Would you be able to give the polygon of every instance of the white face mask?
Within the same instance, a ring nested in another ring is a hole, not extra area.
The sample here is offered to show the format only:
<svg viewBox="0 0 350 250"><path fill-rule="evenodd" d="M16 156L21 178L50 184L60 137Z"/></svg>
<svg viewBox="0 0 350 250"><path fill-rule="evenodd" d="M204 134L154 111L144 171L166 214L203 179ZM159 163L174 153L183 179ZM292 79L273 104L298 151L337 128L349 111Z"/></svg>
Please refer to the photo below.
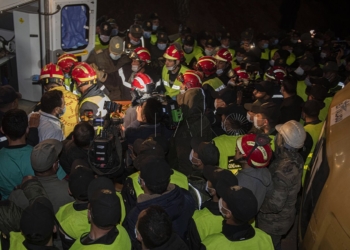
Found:
<svg viewBox="0 0 350 250"><path fill-rule="evenodd" d="M279 39L275 39L273 43L273 45L277 45L279 41Z"/></svg>
<svg viewBox="0 0 350 250"><path fill-rule="evenodd" d="M184 46L184 51L189 54L190 53L193 51L193 47L190 47Z"/></svg>
<svg viewBox="0 0 350 250"><path fill-rule="evenodd" d="M205 189L207 193L211 195L211 191L212 193L214 189L215 190L214 188L209 188L208 186L208 182L207 180Z"/></svg>
<svg viewBox="0 0 350 250"><path fill-rule="evenodd" d="M132 69L133 72L137 72L139 70L139 66L137 65L132 65L131 69Z"/></svg>
<svg viewBox="0 0 350 250"><path fill-rule="evenodd" d="M117 29L113 29L111 33L111 36L116 36L119 32L119 30Z"/></svg>
<svg viewBox="0 0 350 250"><path fill-rule="evenodd" d="M227 209L228 208L223 207L222 202L222 198L220 198L218 204L220 213L221 213L224 218L226 215L222 210L225 210L229 212L231 211Z"/></svg>
<svg viewBox="0 0 350 250"><path fill-rule="evenodd" d="M271 59L269 62L271 66L274 66L275 60Z"/></svg>
<svg viewBox="0 0 350 250"><path fill-rule="evenodd" d="M135 41L131 39L130 38L130 42L132 45L136 45L140 44L140 41Z"/></svg>
<svg viewBox="0 0 350 250"><path fill-rule="evenodd" d="M263 43L262 49L267 49L268 48L268 44L266 42L264 45Z"/></svg>
<svg viewBox="0 0 350 250"><path fill-rule="evenodd" d="M112 60L117 60L122 56L120 55L116 55L112 53L110 53L110 56Z"/></svg>
<svg viewBox="0 0 350 250"><path fill-rule="evenodd" d="M221 44L222 48L228 49L230 47L222 44L222 46Z"/></svg>
<svg viewBox="0 0 350 250"><path fill-rule="evenodd" d="M309 78L307 76L307 79L306 77L304 81L307 86L311 86L311 83Z"/></svg>
<svg viewBox="0 0 350 250"><path fill-rule="evenodd" d="M212 56L213 52L213 50L211 50L205 49L205 55L208 56Z"/></svg>
<svg viewBox="0 0 350 250"><path fill-rule="evenodd" d="M255 114L254 119L254 127L258 129L262 128L263 127L258 125L258 120L259 120L257 116Z"/></svg>
<svg viewBox="0 0 350 250"><path fill-rule="evenodd" d="M223 69L218 69L216 72L217 75L221 75L223 73Z"/></svg>
<svg viewBox="0 0 350 250"><path fill-rule="evenodd" d="M246 117L248 121L248 122L252 123L255 122L251 120L251 116L249 114L248 112Z"/></svg>
<svg viewBox="0 0 350 250"><path fill-rule="evenodd" d="M294 72L298 75L302 76L304 74L304 70L299 66Z"/></svg>
<svg viewBox="0 0 350 250"><path fill-rule="evenodd" d="M321 58L326 58L327 56L327 54L323 52L321 52L320 55Z"/></svg>
<svg viewBox="0 0 350 250"><path fill-rule="evenodd" d="M165 43L163 44L157 43L157 46L159 50L165 50L167 45Z"/></svg>
<svg viewBox="0 0 350 250"><path fill-rule="evenodd" d="M152 25L152 29L153 31L157 30L158 26L159 25Z"/></svg>
<svg viewBox="0 0 350 250"><path fill-rule="evenodd" d="M102 42L107 43L109 41L110 37L109 36L101 35L100 34L100 39Z"/></svg>
<svg viewBox="0 0 350 250"><path fill-rule="evenodd" d="M240 63L243 59L243 57L236 56L237 63L238 61Z"/></svg>
<svg viewBox="0 0 350 250"><path fill-rule="evenodd" d="M184 94L186 91L185 89L180 89L180 94Z"/></svg>
<svg viewBox="0 0 350 250"><path fill-rule="evenodd" d="M66 111L66 106L62 109L61 110L62 112L58 114L58 116L59 118L63 116Z"/></svg>
<svg viewBox="0 0 350 250"><path fill-rule="evenodd" d="M172 66L166 67L168 71L172 71L176 69L176 64L173 65L175 66Z"/></svg>
<svg viewBox="0 0 350 250"><path fill-rule="evenodd" d="M151 32L149 31L144 31L143 36L148 39L149 38L151 37Z"/></svg>

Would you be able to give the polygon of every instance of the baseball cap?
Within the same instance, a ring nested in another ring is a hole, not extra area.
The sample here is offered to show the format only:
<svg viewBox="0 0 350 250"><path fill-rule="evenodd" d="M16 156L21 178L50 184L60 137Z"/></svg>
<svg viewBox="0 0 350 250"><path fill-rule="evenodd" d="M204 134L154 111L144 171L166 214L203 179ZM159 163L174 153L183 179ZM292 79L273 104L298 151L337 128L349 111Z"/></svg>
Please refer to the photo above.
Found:
<svg viewBox="0 0 350 250"><path fill-rule="evenodd" d="M205 43L205 46L208 46L215 47L216 45L215 41L212 37L208 37L208 38Z"/></svg>
<svg viewBox="0 0 350 250"><path fill-rule="evenodd" d="M309 96L313 96L316 100L323 102L326 97L327 97L328 91L324 86L320 85L312 85L309 89Z"/></svg>
<svg viewBox="0 0 350 250"><path fill-rule="evenodd" d="M324 108L325 104L322 102L315 100L309 100L304 103L302 110L306 115L313 117L318 117L319 113L322 108Z"/></svg>
<svg viewBox="0 0 350 250"><path fill-rule="evenodd" d="M47 244L51 237L53 232L53 228L55 224L55 220L52 203L46 198L44 197L39 197L32 202L28 207L23 210L20 222L20 228L23 234L27 241L35 245L39 245L43 246Z"/></svg>
<svg viewBox="0 0 350 250"><path fill-rule="evenodd" d="M142 25L136 24L134 24L130 26L130 32L133 37L137 38L141 38L143 34L143 30L141 26Z"/></svg>
<svg viewBox="0 0 350 250"><path fill-rule="evenodd" d="M93 171L89 168L83 165L77 164L76 165L76 160L73 164L69 177L69 188L72 195L75 199L83 201L87 201L88 199L88 188L91 181L95 179L95 177Z"/></svg>
<svg viewBox="0 0 350 250"><path fill-rule="evenodd" d="M164 156L166 151L167 151L167 142L165 138L163 137L157 137L155 138L151 137L144 140L142 139L138 139L134 141L133 148L134 152L138 155L143 154L155 155L159 155Z"/></svg>
<svg viewBox="0 0 350 250"><path fill-rule="evenodd" d="M272 96L273 94L273 86L274 86L273 82L267 81L261 81L263 82L256 83L254 86L255 89L260 92L265 92L267 95Z"/></svg>
<svg viewBox="0 0 350 250"><path fill-rule="evenodd" d="M21 99L22 97L22 95L18 92L17 92L9 85L3 85L5 86L0 86L0 104L6 104L11 103L17 99Z"/></svg>
<svg viewBox="0 0 350 250"><path fill-rule="evenodd" d="M149 19L154 20L159 19L159 17L157 13L151 13L149 17Z"/></svg>
<svg viewBox="0 0 350 250"><path fill-rule="evenodd" d="M189 46L193 46L195 42L194 36L190 34L188 36L187 34L184 40L183 44Z"/></svg>
<svg viewBox="0 0 350 250"><path fill-rule="evenodd" d="M113 36L115 37L112 37L109 43L109 48L111 52L119 55L122 54L123 50L123 40L122 38L118 36Z"/></svg>
<svg viewBox="0 0 350 250"><path fill-rule="evenodd" d="M256 214L258 209L258 204L257 200L252 191L246 188L237 185L233 185L229 186L224 182L218 182L216 189L217 194L225 201L234 218L242 222L247 222L253 218Z"/></svg>
<svg viewBox="0 0 350 250"><path fill-rule="evenodd" d="M144 181L146 185L156 185L161 184L165 182L170 181L170 177L173 173L173 171L170 167L168 163L164 159L153 157L147 157L140 168L140 176Z"/></svg>
<svg viewBox="0 0 350 250"><path fill-rule="evenodd" d="M336 62L332 61L329 61L324 65L323 70L325 72L334 71L338 71L339 69L339 68Z"/></svg>
<svg viewBox="0 0 350 250"><path fill-rule="evenodd" d="M207 142L202 139L204 138L198 137L193 137L191 140L191 146L194 152L196 152L198 154L198 158L205 164L213 161L213 159L218 159L220 154L218 149L213 142Z"/></svg>
<svg viewBox="0 0 350 250"><path fill-rule="evenodd" d="M266 35L262 33L258 34L256 37L256 41L258 42L263 40L267 40L268 42L269 38L267 35Z"/></svg>
<svg viewBox="0 0 350 250"><path fill-rule="evenodd" d="M217 185L220 182L224 182L229 186L239 185L238 184L238 180L237 178L231 171L214 166L209 165L205 165L203 169L203 174L204 178L211 182L214 189Z"/></svg>
<svg viewBox="0 0 350 250"><path fill-rule="evenodd" d="M114 226L120 222L121 218L121 207L120 200L116 194L115 190L105 189L97 189L92 195L90 201L89 199L91 216L94 224L99 227L105 227Z"/></svg>
<svg viewBox="0 0 350 250"><path fill-rule="evenodd" d="M100 176L91 181L88 187L88 200L90 200L95 192L98 190L103 189L108 189L112 191L116 190L115 189L115 187L111 179L108 178L103 176Z"/></svg>
<svg viewBox="0 0 350 250"><path fill-rule="evenodd" d="M228 105L232 103L236 103L237 99L237 95L235 90L229 87L227 87L215 93L218 93L216 97L214 98L218 98L221 99Z"/></svg>
<svg viewBox="0 0 350 250"><path fill-rule="evenodd" d="M315 63L313 58L311 57L313 56L308 56L307 55L303 56L299 61L299 64L302 65L313 67L315 66Z"/></svg>
<svg viewBox="0 0 350 250"><path fill-rule="evenodd" d="M260 101L262 100L257 100L253 103L246 103L244 104L244 108L248 111L255 113L256 113L257 108L264 103Z"/></svg>
<svg viewBox="0 0 350 250"><path fill-rule="evenodd" d="M63 144L59 141L55 139L49 139L42 141L33 148L31 155L31 164L34 171L40 172L44 172L50 169L53 165L58 159L58 157L62 150Z"/></svg>
<svg viewBox="0 0 350 250"><path fill-rule="evenodd" d="M260 106L256 108L254 113L260 113L264 115L271 121L278 124L280 116L279 106L277 105L273 102L265 102Z"/></svg>
<svg viewBox="0 0 350 250"><path fill-rule="evenodd" d="M103 35L110 36L112 29L112 27L110 23L108 22L102 22L100 25L100 29L101 35Z"/></svg>
<svg viewBox="0 0 350 250"><path fill-rule="evenodd" d="M223 32L221 36L221 39L230 39L231 38L231 34L228 32Z"/></svg>
<svg viewBox="0 0 350 250"><path fill-rule="evenodd" d="M309 77L309 79L312 84L322 86L328 90L329 90L330 86L330 83L328 79L324 77Z"/></svg>
<svg viewBox="0 0 350 250"><path fill-rule="evenodd" d="M146 31L152 31L152 22L149 20L148 20L144 22L142 28L143 26L143 30Z"/></svg>
<svg viewBox="0 0 350 250"><path fill-rule="evenodd" d="M305 40L311 40L312 38L310 33L303 33L300 37L300 38L302 41Z"/></svg>
<svg viewBox="0 0 350 250"><path fill-rule="evenodd" d="M168 37L166 33L164 32L158 32L157 35L157 40L158 42L167 43L168 41Z"/></svg>

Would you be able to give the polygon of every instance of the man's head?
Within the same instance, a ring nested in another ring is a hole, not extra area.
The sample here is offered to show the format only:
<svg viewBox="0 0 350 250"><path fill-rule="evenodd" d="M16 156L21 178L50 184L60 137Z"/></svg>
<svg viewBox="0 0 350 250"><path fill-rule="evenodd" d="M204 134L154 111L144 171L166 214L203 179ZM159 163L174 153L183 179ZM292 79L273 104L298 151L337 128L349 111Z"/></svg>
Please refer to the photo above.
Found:
<svg viewBox="0 0 350 250"><path fill-rule="evenodd" d="M215 40L211 37L207 39L205 43L205 48L204 52L205 56L212 56L216 53L215 52L216 43Z"/></svg>
<svg viewBox="0 0 350 250"><path fill-rule="evenodd" d="M222 74L225 69L231 67L232 55L228 49L223 48L219 50L218 50L214 57L216 60L216 62L217 74Z"/></svg>
<svg viewBox="0 0 350 250"><path fill-rule="evenodd" d="M169 216L163 208L157 205L153 205L143 210L139 214L135 229L136 238L144 245L145 249L151 249L156 248L162 245L169 240L172 234L172 224L171 220Z"/></svg>
<svg viewBox="0 0 350 250"><path fill-rule="evenodd" d="M306 133L304 127L298 122L294 120L291 120L283 124L276 125L276 129L281 136L282 136L284 141L283 144L284 147L290 150L294 150L295 151L303 147L306 136Z"/></svg>
<svg viewBox="0 0 350 250"><path fill-rule="evenodd" d="M95 70L88 64L84 62L80 62L75 65L72 71L72 78L77 87L77 88L80 92L84 94L91 86L92 85L97 83L97 76Z"/></svg>
<svg viewBox="0 0 350 250"><path fill-rule="evenodd" d="M1 129L3 133L10 140L14 141L20 139L25 136L28 132L29 131L28 124L28 119L27 115L24 110L16 109L11 109L5 113L2 120Z"/></svg>
<svg viewBox="0 0 350 250"><path fill-rule="evenodd" d="M47 91L54 87L59 86L63 86L64 74L63 72L59 66L52 63L49 64L45 65L42 69L40 75L40 80L45 90L46 91Z"/></svg>
<svg viewBox="0 0 350 250"><path fill-rule="evenodd" d="M65 103L64 99L63 94L61 91L57 90L53 90L44 93L41 99L41 111L59 117L64 114L65 110Z"/></svg>
<svg viewBox="0 0 350 250"><path fill-rule="evenodd" d="M0 111L5 112L11 109L15 109L18 108L18 99L22 99L22 95L14 90L10 85L3 85L5 86L0 86Z"/></svg>
<svg viewBox="0 0 350 250"><path fill-rule="evenodd" d="M336 62L330 61L326 63L323 68L323 73L324 71L323 77L324 77L329 80L330 83L338 83L338 81L337 77L339 68Z"/></svg>
<svg viewBox="0 0 350 250"><path fill-rule="evenodd" d="M123 39L121 37L117 36L113 37L112 37L109 43L109 47L110 57L112 60L118 60L121 56L123 52Z"/></svg>
<svg viewBox="0 0 350 250"><path fill-rule="evenodd" d="M42 141L34 147L32 152L31 155L31 164L34 171L36 175L50 175L55 173L58 169L58 157L62 150L63 144L59 141L55 139L47 139L43 141Z"/></svg>
<svg viewBox="0 0 350 250"><path fill-rule="evenodd" d="M110 40L110 36L112 31L112 27L110 23L106 22L102 22L99 26L99 36L101 44L106 45L107 45Z"/></svg>
<svg viewBox="0 0 350 250"><path fill-rule="evenodd" d="M149 157L144 160L144 164L140 168L140 178L139 182L144 191L151 194L161 194L165 192L170 182L170 177L173 173L173 171L170 167L168 163L163 159L158 157Z"/></svg>
<svg viewBox="0 0 350 250"><path fill-rule="evenodd" d="M189 54L193 52L194 45L195 43L195 39L193 35L190 34L186 36L185 37L183 44L183 49L185 53Z"/></svg>
<svg viewBox="0 0 350 250"><path fill-rule="evenodd" d="M202 169L205 165L210 165L217 166L219 161L219 158L220 154L218 149L213 142L206 142L201 138L196 137L192 138L191 143L192 150L190 154L190 160L198 169Z"/></svg>
<svg viewBox="0 0 350 250"><path fill-rule="evenodd" d="M93 171L89 167L85 166L86 164L87 163L82 160L78 159L73 162L71 171L69 175L69 192L74 198L75 199L81 201L87 201L88 199L88 189L89 185L95 178Z"/></svg>
<svg viewBox="0 0 350 250"><path fill-rule="evenodd" d="M83 122L78 123L74 128L73 133L73 140L76 145L81 148L89 147L90 144L94 137L95 132L93 126L88 122L83 121Z"/></svg>
<svg viewBox="0 0 350 250"><path fill-rule="evenodd" d="M270 98L273 94L273 83L268 81L263 81L256 84L255 84L253 93L254 97L258 100L265 100Z"/></svg>
<svg viewBox="0 0 350 250"><path fill-rule="evenodd" d="M280 114L278 105L272 102L268 102L264 103L260 106L256 108L255 112L254 121L254 126L258 129L262 129L265 131L267 131L274 127L279 122Z"/></svg>
<svg viewBox="0 0 350 250"><path fill-rule="evenodd" d="M130 43L135 46L141 43L140 42L140 41L143 34L143 30L141 25L135 24L134 24L130 27L128 36L130 40Z"/></svg>
<svg viewBox="0 0 350 250"><path fill-rule="evenodd" d="M168 47L163 55L163 56L166 60L165 61L165 67L166 67L168 71L174 71L179 68L180 64L181 61L183 57L183 53L182 49L180 45L176 43L175 43L173 44L172 44Z"/></svg>
<svg viewBox="0 0 350 250"><path fill-rule="evenodd" d="M52 233L56 232L55 219L53 207L50 201L47 198L41 197L34 200L22 213L20 221L20 228L25 240L23 243L26 246L27 243L32 245L43 246L49 245L52 246L52 242L50 243L52 239Z"/></svg>
<svg viewBox="0 0 350 250"><path fill-rule="evenodd" d="M154 98L148 98L142 105L137 107L138 118L140 122L141 121L152 124L159 123L162 117L162 106L161 102Z"/></svg>
<svg viewBox="0 0 350 250"><path fill-rule="evenodd" d="M302 118L305 119L305 116L314 120L318 120L318 117L321 109L323 109L325 105L324 102L322 102L315 100L309 100L305 102L302 109Z"/></svg>
<svg viewBox="0 0 350 250"><path fill-rule="evenodd" d="M297 82L295 78L288 76L286 77L285 77L281 84L281 92L284 98L288 97L289 96L295 95L296 93L297 86Z"/></svg>
<svg viewBox="0 0 350 250"><path fill-rule="evenodd" d="M269 44L269 37L264 34L258 34L256 38L257 46L261 49L263 50L268 48Z"/></svg>

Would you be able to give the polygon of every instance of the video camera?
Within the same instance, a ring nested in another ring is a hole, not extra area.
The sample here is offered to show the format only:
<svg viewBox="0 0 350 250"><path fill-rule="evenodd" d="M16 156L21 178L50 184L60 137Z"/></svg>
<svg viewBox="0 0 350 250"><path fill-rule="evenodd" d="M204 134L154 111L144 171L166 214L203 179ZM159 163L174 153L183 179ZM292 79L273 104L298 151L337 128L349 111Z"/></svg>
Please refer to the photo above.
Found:
<svg viewBox="0 0 350 250"><path fill-rule="evenodd" d="M115 173L119 170L121 166L121 144L118 136L119 132L118 125L123 124L123 119L119 118L111 118L111 113L118 111L121 111L122 105L109 101L105 101L104 105L104 109L108 112L104 118L96 118L92 120L92 125L94 126L96 134L94 138L90 147L88 157L89 163L91 167L97 174L102 175L110 175ZM120 152L118 155L118 149Z"/></svg>

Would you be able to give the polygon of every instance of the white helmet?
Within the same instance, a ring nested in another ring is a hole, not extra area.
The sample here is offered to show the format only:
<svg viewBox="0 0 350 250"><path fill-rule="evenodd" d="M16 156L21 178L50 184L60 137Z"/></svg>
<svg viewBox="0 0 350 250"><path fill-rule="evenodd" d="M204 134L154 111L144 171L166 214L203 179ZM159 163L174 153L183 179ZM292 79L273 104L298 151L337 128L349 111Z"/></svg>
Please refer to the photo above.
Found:
<svg viewBox="0 0 350 250"><path fill-rule="evenodd" d="M298 149L303 147L306 136L306 133L304 127L298 122L294 120L291 120L283 124L276 125L276 130L280 133L284 140L287 145L293 148Z"/></svg>

